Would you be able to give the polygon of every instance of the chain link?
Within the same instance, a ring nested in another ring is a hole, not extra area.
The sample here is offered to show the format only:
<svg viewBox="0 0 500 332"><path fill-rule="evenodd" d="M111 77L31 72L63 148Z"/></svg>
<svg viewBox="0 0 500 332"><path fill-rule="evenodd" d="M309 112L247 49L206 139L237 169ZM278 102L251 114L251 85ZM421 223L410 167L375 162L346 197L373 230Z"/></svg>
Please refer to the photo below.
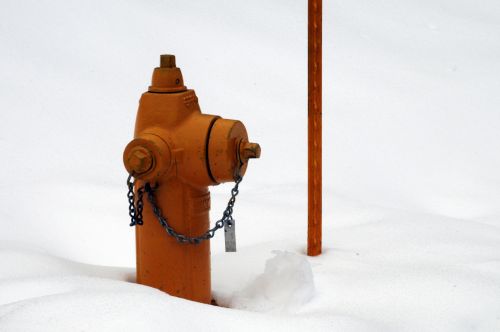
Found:
<svg viewBox="0 0 500 332"><path fill-rule="evenodd" d="M130 174L127 180L128 191L127 195L129 203L129 215L131 219L130 226L143 225L143 219L142 215L143 207L143 200L144 188L142 187L138 188L137 195L137 203L135 202L134 187L134 182L131 181L133 174Z"/></svg>
<svg viewBox="0 0 500 332"><path fill-rule="evenodd" d="M142 213L143 207L143 195L145 191L152 208L153 212L161 226L165 229L167 233L181 243L198 244L205 240L208 240L214 237L216 231L224 227L225 224L231 226L234 219L232 215L236 197L239 193L239 185L242 181L242 177L238 175L235 179L235 185L231 190L231 196L225 209L222 218L215 222L215 225L201 236L191 237L181 234L176 231L170 226L166 217L164 217L160 208L157 204L156 199L154 194L158 186L156 184L153 188L148 182L145 186L137 188L137 203L135 203L134 190L134 182L131 181L133 175L131 174L127 180L127 185L129 189L127 196L129 203L129 215L131 218L130 226L143 225Z"/></svg>

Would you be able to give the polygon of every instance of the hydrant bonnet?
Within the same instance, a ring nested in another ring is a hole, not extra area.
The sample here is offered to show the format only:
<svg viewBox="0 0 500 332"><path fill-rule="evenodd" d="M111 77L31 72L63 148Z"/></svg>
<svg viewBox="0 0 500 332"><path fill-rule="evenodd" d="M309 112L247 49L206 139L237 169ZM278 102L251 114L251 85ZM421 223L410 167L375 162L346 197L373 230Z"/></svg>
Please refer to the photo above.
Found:
<svg viewBox="0 0 500 332"><path fill-rule="evenodd" d="M160 67L155 68L153 73L152 80L152 84L149 88L149 92L156 92L160 93L169 92L177 92L184 91L187 89L184 85L183 77L180 69L176 67L175 56L171 55L162 55L160 59Z"/></svg>

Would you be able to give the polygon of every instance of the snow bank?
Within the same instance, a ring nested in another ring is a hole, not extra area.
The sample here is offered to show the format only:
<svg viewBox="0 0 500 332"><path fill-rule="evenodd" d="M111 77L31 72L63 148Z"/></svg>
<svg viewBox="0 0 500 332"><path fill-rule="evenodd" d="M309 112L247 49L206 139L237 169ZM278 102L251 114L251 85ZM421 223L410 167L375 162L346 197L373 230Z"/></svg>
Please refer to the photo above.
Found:
<svg viewBox="0 0 500 332"><path fill-rule="evenodd" d="M315 290L312 270L309 261L303 256L288 252L272 251L276 256L268 260L265 265L264 273L260 275L243 290L234 294L227 306L239 309L263 312L295 311L310 300L313 297Z"/></svg>
<svg viewBox="0 0 500 332"><path fill-rule="evenodd" d="M202 305L175 298L155 290L126 281L133 280L133 270L80 264L39 253L7 249L0 251L0 331L39 331L42 325L46 331L61 331L77 329L88 331L161 331L174 326L176 331L187 331L197 328L212 331L248 331L258 329L265 331L331 331L459 331L464 330L495 331L500 328L500 229L493 225L470 220L461 220L437 215L413 213L371 206L337 198L336 224L325 224L325 231L335 236L326 238L323 255L313 258L304 256L303 247L292 238L241 247L237 253L213 254L213 290L218 303L234 309ZM274 251L280 247L288 251ZM273 213L279 214L279 205ZM326 214L326 221L333 216Z"/></svg>
<svg viewBox="0 0 500 332"><path fill-rule="evenodd" d="M264 315L201 304L173 297L152 288L123 281L130 278L129 271L124 269L100 267L76 263L33 252L0 251L2 265L0 269L0 331L36 331L163 331L167 330L178 331L202 330L207 331L253 331L257 328L263 330L279 330L283 328L292 331L302 331L309 329L325 329L329 326L325 321L317 320L312 322L300 317L290 317L286 323L278 316ZM283 269L287 265L282 257L270 265L278 263ZM286 254L286 260L299 261L290 254ZM20 266L27 266L28 270L23 270ZM118 280L109 279L113 276Z"/></svg>

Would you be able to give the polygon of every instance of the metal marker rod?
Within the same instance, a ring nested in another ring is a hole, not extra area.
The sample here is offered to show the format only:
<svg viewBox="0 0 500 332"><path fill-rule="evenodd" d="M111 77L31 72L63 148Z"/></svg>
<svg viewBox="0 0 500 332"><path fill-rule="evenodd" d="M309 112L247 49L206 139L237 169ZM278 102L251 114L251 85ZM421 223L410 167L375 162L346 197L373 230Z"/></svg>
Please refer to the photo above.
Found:
<svg viewBox="0 0 500 332"><path fill-rule="evenodd" d="M314 256L321 254L322 246L322 0L308 0L308 236L307 255Z"/></svg>

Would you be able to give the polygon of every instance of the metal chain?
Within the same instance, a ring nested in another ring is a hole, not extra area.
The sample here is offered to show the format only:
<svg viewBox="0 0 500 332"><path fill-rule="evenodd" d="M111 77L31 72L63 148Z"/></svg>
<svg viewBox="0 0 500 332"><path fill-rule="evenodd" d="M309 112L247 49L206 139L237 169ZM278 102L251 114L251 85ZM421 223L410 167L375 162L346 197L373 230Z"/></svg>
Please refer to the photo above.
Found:
<svg viewBox="0 0 500 332"><path fill-rule="evenodd" d="M158 186L157 185L153 187L148 183L143 187L138 188L137 193L138 193L137 206L134 206L134 192L133 190L134 184L131 180L132 175L130 175L127 181L127 183L129 190L128 194L129 206L129 214L131 218L131 222L130 226L139 225L143 224L142 216L143 202L143 193L146 192L154 213L160 224L166 231L171 236L181 243L198 244L205 240L213 238L216 231L224 227L225 224L231 226L234 220L232 215L236 197L239 193L239 185L242 180L242 176L236 176L235 181L235 185L231 190L231 196L221 218L215 223L214 227L210 229L201 236L191 237L181 234L176 231L168 224L168 220L162 214L160 207L157 205L154 193Z"/></svg>
<svg viewBox="0 0 500 332"><path fill-rule="evenodd" d="M134 186L135 183L131 181L133 174L130 174L127 180L128 191L127 195L129 203L129 215L131 219L130 226L143 225L143 219L142 215L143 207L143 201L144 187L139 187L137 193L138 198L137 199L137 203L135 203Z"/></svg>

